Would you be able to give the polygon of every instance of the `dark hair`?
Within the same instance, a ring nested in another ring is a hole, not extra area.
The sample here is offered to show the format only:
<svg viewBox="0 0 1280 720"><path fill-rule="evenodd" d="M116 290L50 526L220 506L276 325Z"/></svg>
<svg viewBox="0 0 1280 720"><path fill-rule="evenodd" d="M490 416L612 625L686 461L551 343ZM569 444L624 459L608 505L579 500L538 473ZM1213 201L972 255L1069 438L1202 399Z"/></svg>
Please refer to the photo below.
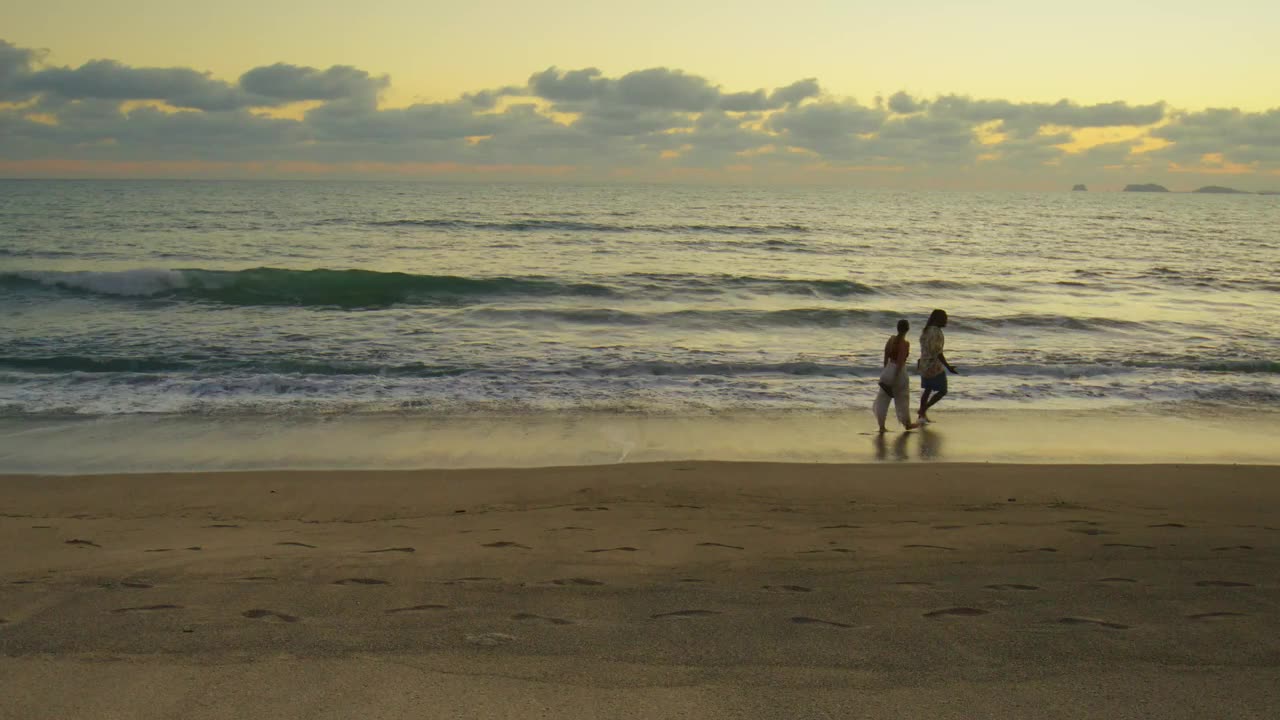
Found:
<svg viewBox="0 0 1280 720"><path fill-rule="evenodd" d="M938 326L947 320L947 313L941 309L934 309L931 313L925 327Z"/></svg>
<svg viewBox="0 0 1280 720"><path fill-rule="evenodd" d="M900 334L904 334L910 329L910 325L907 319L900 319L897 323L897 332Z"/></svg>

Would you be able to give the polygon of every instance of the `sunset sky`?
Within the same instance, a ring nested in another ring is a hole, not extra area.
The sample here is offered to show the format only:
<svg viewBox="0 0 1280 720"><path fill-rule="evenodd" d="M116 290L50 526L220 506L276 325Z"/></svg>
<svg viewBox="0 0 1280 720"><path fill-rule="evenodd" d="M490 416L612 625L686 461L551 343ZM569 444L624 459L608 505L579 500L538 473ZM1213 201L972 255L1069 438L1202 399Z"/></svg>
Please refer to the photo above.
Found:
<svg viewBox="0 0 1280 720"><path fill-rule="evenodd" d="M1152 180L1182 189L1212 183L1255 189L1280 188L1280 53L1275 50L1280 4L1261 0L1033 3L877 2L578 2L574 0L338 3L331 0L195 3L145 0L17 0L0 11L0 176L456 177L684 180L746 182L828 182L897 187L1055 189L1080 181L1105 188Z"/></svg>

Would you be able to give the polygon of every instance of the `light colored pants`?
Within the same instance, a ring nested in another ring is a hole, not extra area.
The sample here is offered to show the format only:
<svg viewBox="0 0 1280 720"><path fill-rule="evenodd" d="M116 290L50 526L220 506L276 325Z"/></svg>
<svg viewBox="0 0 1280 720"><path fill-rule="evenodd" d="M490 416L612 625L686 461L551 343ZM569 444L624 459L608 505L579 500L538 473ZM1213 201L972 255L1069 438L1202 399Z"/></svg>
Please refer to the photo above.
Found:
<svg viewBox="0 0 1280 720"><path fill-rule="evenodd" d="M910 404L908 374L904 371L898 374L891 382L887 382L894 390L892 399L898 419L904 427L910 425ZM891 398L877 385L877 395L873 405L873 412L880 426L884 426L886 421ZM896 363L889 363L882 378L892 374L889 368L897 369Z"/></svg>

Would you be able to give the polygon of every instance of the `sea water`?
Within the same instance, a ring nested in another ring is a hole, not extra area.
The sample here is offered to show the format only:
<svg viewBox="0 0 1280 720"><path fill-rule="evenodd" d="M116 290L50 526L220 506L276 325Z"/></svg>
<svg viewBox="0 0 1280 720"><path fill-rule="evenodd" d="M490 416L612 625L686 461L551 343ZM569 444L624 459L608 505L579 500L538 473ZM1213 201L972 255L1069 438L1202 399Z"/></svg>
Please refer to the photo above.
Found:
<svg viewBox="0 0 1280 720"><path fill-rule="evenodd" d="M0 181L0 420L13 424L73 418L313 418L392 415L428 420L597 415L671 418L867 411L885 343L899 317L910 320L914 356L925 320L935 307L949 311L946 356L961 370L942 409L1112 411L1191 415L1241 409L1267 413L1280 397L1280 196L1182 194L923 192L711 186L226 181Z"/></svg>

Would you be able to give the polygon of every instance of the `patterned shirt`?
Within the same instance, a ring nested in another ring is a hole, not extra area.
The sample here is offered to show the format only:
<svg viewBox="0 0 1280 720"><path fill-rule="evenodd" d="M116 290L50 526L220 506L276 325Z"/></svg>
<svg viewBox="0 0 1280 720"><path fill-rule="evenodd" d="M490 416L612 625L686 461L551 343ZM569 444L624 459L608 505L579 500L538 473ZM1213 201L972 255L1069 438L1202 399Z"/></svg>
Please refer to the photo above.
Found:
<svg viewBox="0 0 1280 720"><path fill-rule="evenodd" d="M935 326L927 326L921 334L920 356L918 362L918 369L922 377L931 377L945 371L939 356L943 354L944 346L944 335L941 327Z"/></svg>

